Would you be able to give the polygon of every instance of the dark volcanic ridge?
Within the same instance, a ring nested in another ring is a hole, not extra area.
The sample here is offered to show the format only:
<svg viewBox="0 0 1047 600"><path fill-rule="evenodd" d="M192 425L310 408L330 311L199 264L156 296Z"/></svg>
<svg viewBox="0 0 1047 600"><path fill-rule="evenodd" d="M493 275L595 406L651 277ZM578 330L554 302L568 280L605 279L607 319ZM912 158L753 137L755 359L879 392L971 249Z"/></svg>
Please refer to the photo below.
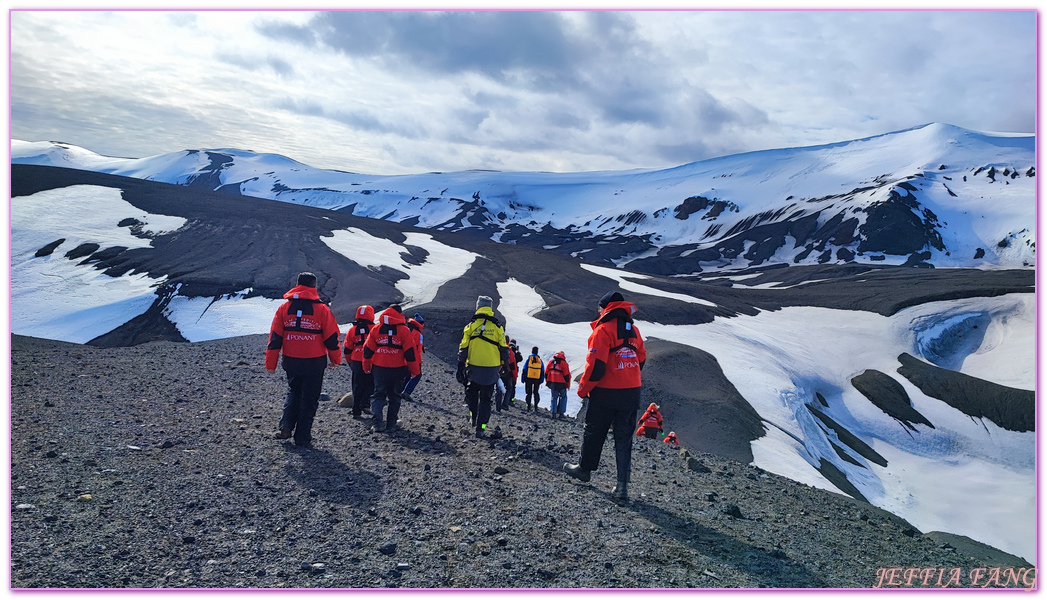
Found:
<svg viewBox="0 0 1047 600"><path fill-rule="evenodd" d="M479 293L498 298L496 283L513 278L534 288L548 304L536 317L552 323L589 321L595 301L618 283L581 268L582 260L542 250L429 229L419 229L387 221L355 217L345 211L333 211L80 170L12 164L12 197L24 196L45 190L81 184L121 188L125 201L147 212L186 218L188 223L176 231L152 237L150 248L103 247L98 243L66 257L90 265L114 277L137 272L164 279L150 312L90 342L98 346L121 346L162 339L180 341L180 335L161 313L174 294L190 297L216 298L250 289L250 295L279 299L302 270L316 272L321 297L330 302L334 315L350 315L360 303L383 307L404 298L394 285L408 274L392 268L369 269L334 251L320 239L349 226L403 245L406 231L422 232L445 244L482 255L465 275L442 288L434 301L418 308L447 315L454 324L465 320ZM638 319L668 324L689 324L790 306L813 306L870 311L888 315L910 306L930 301L1034 291L1034 270L920 269L858 265L795 266L773 265L731 274L754 275L744 287L718 276L703 279L643 278L642 284L661 291L687 294L716 304L710 307L655 295L624 292L639 307ZM445 360L451 360L449 341L440 340L444 332L433 330L434 347ZM411 252L412 261L423 259L424 249ZM779 284L766 290L748 287ZM50 243L39 251L55 251Z"/></svg>

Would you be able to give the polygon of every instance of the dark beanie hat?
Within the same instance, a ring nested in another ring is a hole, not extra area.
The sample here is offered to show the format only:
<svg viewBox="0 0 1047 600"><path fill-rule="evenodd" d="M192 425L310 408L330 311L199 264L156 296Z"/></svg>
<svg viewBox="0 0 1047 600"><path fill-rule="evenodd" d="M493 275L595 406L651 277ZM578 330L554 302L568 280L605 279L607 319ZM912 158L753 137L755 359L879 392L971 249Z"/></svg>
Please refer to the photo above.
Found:
<svg viewBox="0 0 1047 600"><path fill-rule="evenodd" d="M389 306L389 309L393 310L398 313L402 314L402 307L398 304L393 304Z"/></svg>
<svg viewBox="0 0 1047 600"><path fill-rule="evenodd" d="M297 285L316 288L317 284L317 279L316 275L310 272L303 272L298 275L297 281Z"/></svg>
<svg viewBox="0 0 1047 600"><path fill-rule="evenodd" d="M624 297L620 293L616 291L606 293L600 300L599 303L600 308L605 308L609 303L614 302L619 302L624 301Z"/></svg>
<svg viewBox="0 0 1047 600"><path fill-rule="evenodd" d="M538 352L538 347L536 346L532 348L532 354L537 354Z"/></svg>

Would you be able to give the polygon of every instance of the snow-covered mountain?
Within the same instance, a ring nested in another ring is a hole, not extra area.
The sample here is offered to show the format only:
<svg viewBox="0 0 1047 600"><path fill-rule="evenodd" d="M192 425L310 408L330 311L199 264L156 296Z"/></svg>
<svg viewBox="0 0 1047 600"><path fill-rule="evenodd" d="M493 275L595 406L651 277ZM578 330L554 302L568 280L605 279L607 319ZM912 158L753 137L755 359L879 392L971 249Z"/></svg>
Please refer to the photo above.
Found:
<svg viewBox="0 0 1047 600"><path fill-rule="evenodd" d="M482 227L417 227L337 211L214 192L187 179L172 185L139 179L93 172L17 164L12 166L12 327L13 333L97 345L131 344L158 339L195 341L265 332L281 296L300 269L317 271L322 294L345 325L357 305L400 302L426 315L426 351L452 357L478 293L489 294L522 347L538 346L544 359L561 349L577 371L583 363L596 298L616 288L639 306L638 327L656 351L645 369L645 393L658 400L684 446L736 457L807 484L854 496L902 516L921 530L959 533L1033 561L1035 551L1034 274L1031 269L910 269L883 265L825 264L714 273L695 278L670 278L584 262L580 258L463 234ZM1003 166L990 182L967 181L993 190L1030 189L1032 178ZM130 167L87 155L74 161L78 168L95 159L97 171ZM533 212L551 216L560 205L549 201ZM642 179L655 173L585 175ZM281 175L326 174L300 166ZM455 205L446 199L430 203L436 212ZM571 394L567 412L575 415L581 403ZM443 180L496 174L451 174ZM184 169L182 153L167 162ZM360 193L358 197L378 202L382 195ZM271 167L275 157L255 157Z"/></svg>
<svg viewBox="0 0 1047 600"><path fill-rule="evenodd" d="M1035 161L1033 135L987 134L940 123L878 136L822 146L761 151L701 161L669 169L619 172L543 173L475 171L394 176L365 175L312 168L282 156L229 149L193 150L137 159L108 158L64 143L12 141L12 162L75 168L320 207L432 229L473 232L503 243L519 244L583 258L588 263L621 266L649 274L682 275L779 263L808 265L846 263L930 265L943 267L1018 268L1034 265Z"/></svg>

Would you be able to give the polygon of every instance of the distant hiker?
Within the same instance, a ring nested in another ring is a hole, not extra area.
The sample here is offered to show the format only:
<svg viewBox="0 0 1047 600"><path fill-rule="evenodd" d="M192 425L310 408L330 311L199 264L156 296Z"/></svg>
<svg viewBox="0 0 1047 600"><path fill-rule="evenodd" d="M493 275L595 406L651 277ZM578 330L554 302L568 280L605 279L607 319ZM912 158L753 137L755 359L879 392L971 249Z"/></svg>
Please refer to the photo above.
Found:
<svg viewBox="0 0 1047 600"><path fill-rule="evenodd" d="M515 344L512 340L508 340L507 361L502 365L499 376L501 384L504 389L504 393L501 397L496 393L495 400L496 398L495 406L498 411L508 410L515 397L515 382L518 369L517 365Z"/></svg>
<svg viewBox="0 0 1047 600"><path fill-rule="evenodd" d="M608 430L613 428L618 481L612 492L617 498L626 499L631 467L632 429L638 410L641 387L641 371L646 359L646 351L640 333L633 323L632 315L637 309L632 303L626 302L619 292L610 292L601 298L599 304L601 311L599 318L591 323L593 331L589 338L586 364L578 386L578 397L589 398L586 414L579 465L564 463L563 469L567 475L583 481L590 481L591 473L597 468Z"/></svg>
<svg viewBox="0 0 1047 600"><path fill-rule="evenodd" d="M505 338L502 324L494 315L492 297L480 295L477 300L475 312L472 319L463 329L463 336L459 349L456 377L458 381L466 384L465 398L470 414L471 423L475 428L477 438L486 438L486 428L490 417L492 396L502 366L507 360L508 347Z"/></svg>
<svg viewBox="0 0 1047 600"><path fill-rule="evenodd" d="M563 351L557 351L545 367L545 373L547 385L551 390L550 411L555 418L561 418L565 416L567 397L567 392L571 384L571 377L570 370Z"/></svg>
<svg viewBox="0 0 1047 600"><path fill-rule="evenodd" d="M663 441L665 443L669 443L675 446L680 446L676 436L675 432L669 432L666 436Z"/></svg>
<svg viewBox="0 0 1047 600"><path fill-rule="evenodd" d="M531 408L533 398L534 411L538 412L538 403L540 400L540 386L545 378L545 367L543 361L538 355L538 347L534 346L531 353L526 359L521 370L521 382L525 384L527 409Z"/></svg>
<svg viewBox="0 0 1047 600"><path fill-rule="evenodd" d="M402 427L402 421L398 420L403 387L408 378L420 374L419 355L413 332L408 328L399 305L393 304L379 314L377 323L368 334L363 353L363 370L373 375L375 390L371 397L372 432L392 432ZM388 402L388 411L386 415L385 409Z"/></svg>
<svg viewBox="0 0 1047 600"><path fill-rule="evenodd" d="M510 395L509 399L511 403L515 402L516 382L519 376L519 366L523 361L523 357L514 338L509 341L509 355L511 375L510 381L507 381L507 391Z"/></svg>
<svg viewBox="0 0 1047 600"><path fill-rule="evenodd" d="M362 419L362 413L371 414L370 401L374 391L374 380L372 374L364 372L363 365L364 344L370 331L374 325L374 309L369 305L360 305L356 312L356 319L347 332L343 346L343 350L346 362L350 365L352 378L351 383L353 399L352 412L353 419Z"/></svg>
<svg viewBox="0 0 1047 600"><path fill-rule="evenodd" d="M663 419L658 407L655 403L651 403L638 422L638 427L635 434L639 436L643 436L650 439L656 439L662 431L662 423Z"/></svg>
<svg viewBox="0 0 1047 600"><path fill-rule="evenodd" d="M308 271L298 275L296 286L282 296L288 300L278 308L273 319L265 359L265 368L270 373L275 373L281 353L283 354L282 365L287 377L288 389L276 439L287 439L293 437L296 446L309 448L312 440L311 429L317 409L327 362L336 367L342 362L342 352L339 342L340 331L336 320L327 305L319 299L316 276Z"/></svg>
<svg viewBox="0 0 1047 600"><path fill-rule="evenodd" d="M413 333L418 351L418 358L419 374L410 378L405 385L402 396L406 401L413 401L411 395L418 383L421 377L421 368L424 355L424 338L423 333L425 320L420 314L416 312L413 317L407 320L407 324Z"/></svg>

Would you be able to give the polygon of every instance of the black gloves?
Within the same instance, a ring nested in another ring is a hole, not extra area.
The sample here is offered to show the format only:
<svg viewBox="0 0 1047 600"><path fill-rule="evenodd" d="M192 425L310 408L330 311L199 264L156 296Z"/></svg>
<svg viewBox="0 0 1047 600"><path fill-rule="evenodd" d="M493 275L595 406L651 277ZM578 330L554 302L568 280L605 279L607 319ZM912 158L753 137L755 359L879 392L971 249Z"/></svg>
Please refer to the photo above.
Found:
<svg viewBox="0 0 1047 600"><path fill-rule="evenodd" d="M467 384L466 367L465 362L459 362L456 371L455 375L456 379L459 383L463 385Z"/></svg>

